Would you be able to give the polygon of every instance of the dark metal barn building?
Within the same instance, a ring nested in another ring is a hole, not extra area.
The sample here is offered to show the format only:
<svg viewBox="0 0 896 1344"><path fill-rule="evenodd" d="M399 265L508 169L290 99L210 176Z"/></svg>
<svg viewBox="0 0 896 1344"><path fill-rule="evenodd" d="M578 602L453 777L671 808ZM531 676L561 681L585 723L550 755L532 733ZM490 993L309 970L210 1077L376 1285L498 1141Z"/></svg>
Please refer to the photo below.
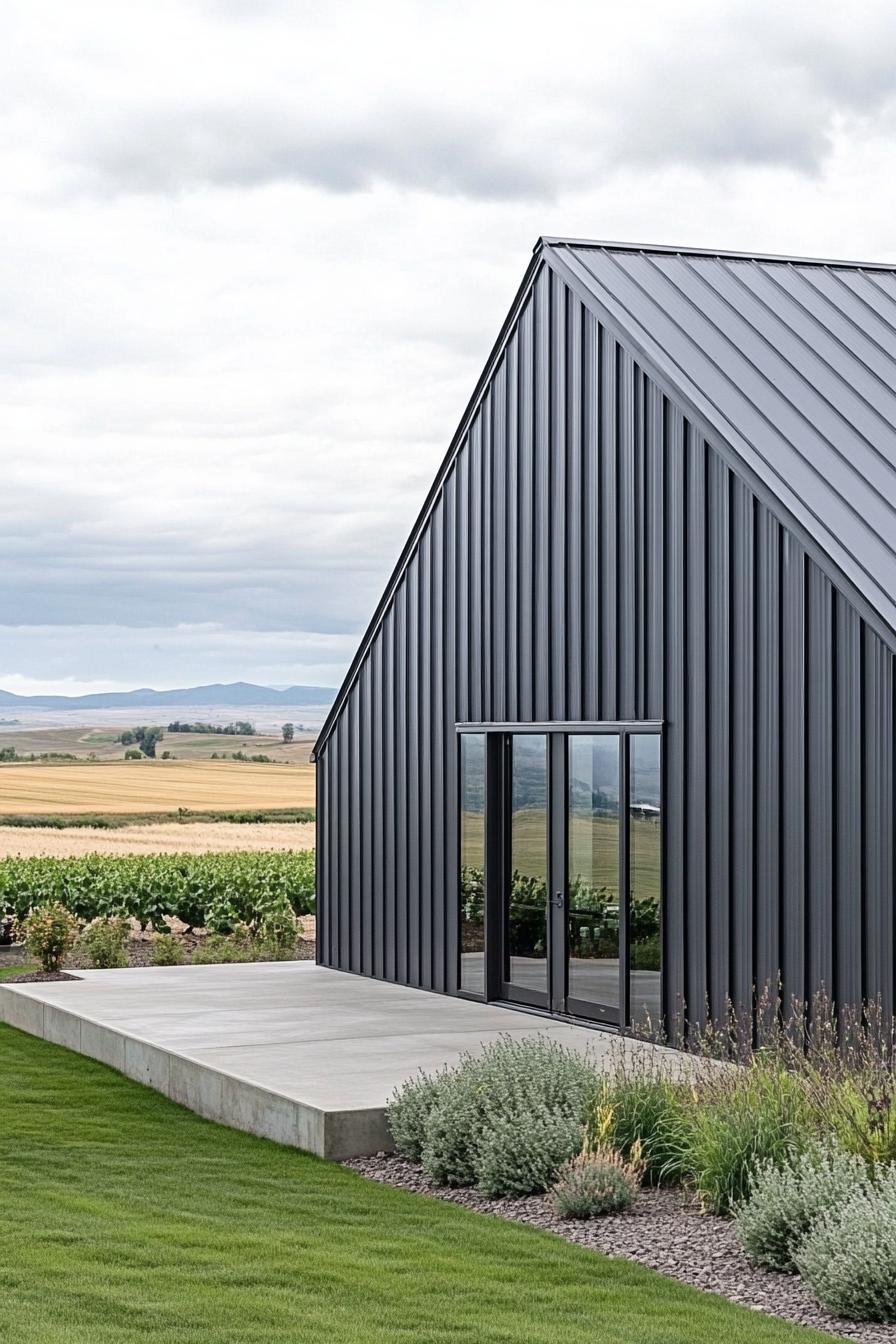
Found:
<svg viewBox="0 0 896 1344"><path fill-rule="evenodd" d="M781 978L785 995L807 998L822 985L842 1002L879 995L892 1011L894 987L894 658L896 646L896 271L893 267L542 239L446 458L318 741L318 959L325 965L432 990L504 1000L621 1025L644 1017L716 1014Z"/></svg>

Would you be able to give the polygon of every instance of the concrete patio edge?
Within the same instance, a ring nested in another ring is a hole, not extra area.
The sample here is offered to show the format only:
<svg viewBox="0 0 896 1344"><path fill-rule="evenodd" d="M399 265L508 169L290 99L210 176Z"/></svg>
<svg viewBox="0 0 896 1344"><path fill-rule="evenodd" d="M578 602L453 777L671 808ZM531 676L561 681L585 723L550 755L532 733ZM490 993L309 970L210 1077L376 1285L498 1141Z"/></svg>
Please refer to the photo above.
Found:
<svg viewBox="0 0 896 1344"><path fill-rule="evenodd" d="M93 1059L158 1092L204 1118L335 1161L392 1149L385 1117L385 1107L327 1111L235 1075L230 1072L94 1020L42 998L39 984L26 986L0 985L0 1022Z"/></svg>

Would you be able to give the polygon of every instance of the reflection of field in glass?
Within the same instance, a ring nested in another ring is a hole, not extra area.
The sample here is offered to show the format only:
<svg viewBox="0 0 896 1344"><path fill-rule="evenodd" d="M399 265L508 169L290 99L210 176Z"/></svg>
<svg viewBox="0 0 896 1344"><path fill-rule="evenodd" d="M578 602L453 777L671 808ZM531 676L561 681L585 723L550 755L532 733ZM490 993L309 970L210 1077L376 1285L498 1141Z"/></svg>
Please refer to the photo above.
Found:
<svg viewBox="0 0 896 1344"><path fill-rule="evenodd" d="M618 822L612 817L583 818L574 816L570 828L570 876L580 875L596 887L606 886L610 894L618 894ZM660 899L660 827L657 821L632 818L630 826L632 886L637 899ZM536 809L515 814L513 823L514 845L514 866L525 875L545 877L545 824L543 810ZM484 819L482 812L467 812L462 815L462 837L465 854L483 853Z"/></svg>

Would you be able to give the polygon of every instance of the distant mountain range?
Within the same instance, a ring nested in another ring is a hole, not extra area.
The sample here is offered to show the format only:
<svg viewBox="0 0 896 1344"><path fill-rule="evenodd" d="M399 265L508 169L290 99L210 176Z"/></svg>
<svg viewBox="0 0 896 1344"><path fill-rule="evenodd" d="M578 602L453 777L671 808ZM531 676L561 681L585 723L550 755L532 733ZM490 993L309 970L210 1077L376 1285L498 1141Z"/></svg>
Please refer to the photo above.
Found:
<svg viewBox="0 0 896 1344"><path fill-rule="evenodd" d="M227 684L217 684L161 691L145 688L124 692L112 692L73 696L51 695L24 696L0 690L0 707L21 707L55 709L108 709L121 707L208 706L319 706L331 704L337 694L334 688L307 686L293 686L281 690L242 682Z"/></svg>

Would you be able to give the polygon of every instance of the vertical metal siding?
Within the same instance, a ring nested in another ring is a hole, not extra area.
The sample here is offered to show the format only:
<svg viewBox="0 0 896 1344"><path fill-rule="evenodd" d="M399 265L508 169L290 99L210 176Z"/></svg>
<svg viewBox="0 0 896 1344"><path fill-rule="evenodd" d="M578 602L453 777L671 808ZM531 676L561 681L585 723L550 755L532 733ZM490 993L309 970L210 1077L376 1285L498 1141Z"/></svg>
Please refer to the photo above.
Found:
<svg viewBox="0 0 896 1344"><path fill-rule="evenodd" d="M448 992L457 991L457 721L647 718L663 719L663 940L667 1015L721 1013L729 995L742 1002L781 976L786 994L807 997L822 982L843 999L879 993L892 1008L894 953L894 656L799 543L640 365L553 274L543 267L533 284L322 753L318 768L319 959L326 964Z"/></svg>

